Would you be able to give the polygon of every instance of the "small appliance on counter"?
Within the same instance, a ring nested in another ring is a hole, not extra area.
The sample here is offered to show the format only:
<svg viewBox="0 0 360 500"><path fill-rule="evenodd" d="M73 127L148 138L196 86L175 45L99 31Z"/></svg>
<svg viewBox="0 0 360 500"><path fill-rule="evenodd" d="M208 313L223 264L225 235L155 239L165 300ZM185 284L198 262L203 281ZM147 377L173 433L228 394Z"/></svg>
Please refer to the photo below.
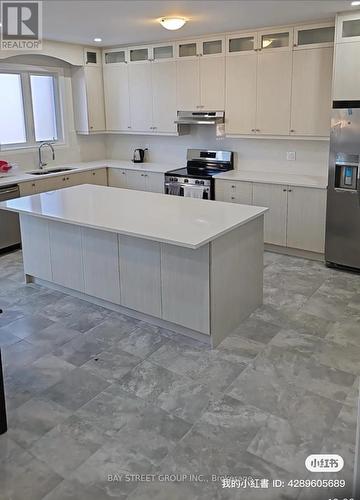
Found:
<svg viewBox="0 0 360 500"><path fill-rule="evenodd" d="M187 167L178 169L165 173L165 194L204 199L215 200L215 180L213 176L219 173L234 169L233 152L227 151L212 151L196 149L188 149L187 154Z"/></svg>
<svg viewBox="0 0 360 500"><path fill-rule="evenodd" d="M136 150L135 148L133 155L133 160L131 160L135 163L143 163L144 161L145 153L148 149L147 148L143 149L137 148Z"/></svg>

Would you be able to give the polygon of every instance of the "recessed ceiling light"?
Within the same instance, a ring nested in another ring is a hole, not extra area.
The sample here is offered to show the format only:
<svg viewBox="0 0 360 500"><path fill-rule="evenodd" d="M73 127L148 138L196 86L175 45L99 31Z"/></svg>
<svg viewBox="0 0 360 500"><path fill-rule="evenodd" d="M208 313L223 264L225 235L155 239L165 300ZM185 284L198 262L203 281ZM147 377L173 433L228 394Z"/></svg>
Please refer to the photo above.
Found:
<svg viewBox="0 0 360 500"><path fill-rule="evenodd" d="M93 40L93 41L98 43L102 42L102 38L98 37L95 37Z"/></svg>
<svg viewBox="0 0 360 500"><path fill-rule="evenodd" d="M356 1L352 1L351 4L353 6L360 6L360 1L358 0L354 0Z"/></svg>
<svg viewBox="0 0 360 500"><path fill-rule="evenodd" d="M188 20L184 18L168 17L164 17L159 20L160 24L166 29L171 30L175 30L179 29L184 26L184 25L187 21Z"/></svg>

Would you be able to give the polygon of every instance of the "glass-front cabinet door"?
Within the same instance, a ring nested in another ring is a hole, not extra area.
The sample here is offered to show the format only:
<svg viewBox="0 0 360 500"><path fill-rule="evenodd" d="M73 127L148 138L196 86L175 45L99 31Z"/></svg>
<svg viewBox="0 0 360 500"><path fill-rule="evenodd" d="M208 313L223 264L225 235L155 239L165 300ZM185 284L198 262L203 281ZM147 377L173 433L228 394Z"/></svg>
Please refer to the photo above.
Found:
<svg viewBox="0 0 360 500"><path fill-rule="evenodd" d="M280 51L278 50L287 51L292 50L293 38L293 29L288 30L288 29L283 30L281 28L270 31L263 31L258 33L258 49L262 51Z"/></svg>
<svg viewBox="0 0 360 500"><path fill-rule="evenodd" d="M163 44L155 45L152 46L152 53L151 58L153 61L172 60L175 56L174 44L168 43L167 44Z"/></svg>
<svg viewBox="0 0 360 500"><path fill-rule="evenodd" d="M335 32L335 28L334 23L321 23L321 24L296 27L294 30L294 46L295 50L299 49L303 49L321 47L328 47L333 45L334 41Z"/></svg>
<svg viewBox="0 0 360 500"><path fill-rule="evenodd" d="M255 51L257 48L257 33L242 33L240 34L236 34L227 36L226 41L226 51L227 55L235 55L248 54Z"/></svg>
<svg viewBox="0 0 360 500"><path fill-rule="evenodd" d="M127 63L128 59L128 53L127 49L115 49L117 50L113 50L105 51L103 53L103 64L106 65L110 65Z"/></svg>
<svg viewBox="0 0 360 500"><path fill-rule="evenodd" d="M178 42L176 45L177 49L177 57L181 59L183 58L187 58L203 56L207 57L210 56L217 56L225 54L225 37L214 37L212 38L195 40Z"/></svg>
<svg viewBox="0 0 360 500"><path fill-rule="evenodd" d="M134 47L129 49L129 61L132 62L140 62L149 60L149 53L150 51L148 47Z"/></svg>
<svg viewBox="0 0 360 500"><path fill-rule="evenodd" d="M349 42L360 41L360 13L358 10L356 13L352 13L344 14L339 15L337 19L336 34L337 42Z"/></svg>

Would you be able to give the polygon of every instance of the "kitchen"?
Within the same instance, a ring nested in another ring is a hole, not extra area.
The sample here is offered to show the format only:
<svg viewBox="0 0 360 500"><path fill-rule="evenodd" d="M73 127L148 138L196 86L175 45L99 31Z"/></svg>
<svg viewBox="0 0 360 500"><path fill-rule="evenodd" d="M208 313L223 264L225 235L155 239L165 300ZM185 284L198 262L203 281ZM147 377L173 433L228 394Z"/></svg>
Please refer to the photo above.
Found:
<svg viewBox="0 0 360 500"><path fill-rule="evenodd" d="M178 2L176 12L171 2L70 2L43 2L41 50L0 49L0 115L8 117L0 125L0 247L0 343L4 377L6 416L2 421L0 483L4 498L62 499L67 498L238 498L239 478L246 476L273 483L263 491L247 491L248 498L290 498L358 498L356 433L359 378L359 233L358 220L359 158L358 135L360 8L352 1L278 2L222 1L204 2ZM310 455L335 455L343 460L342 471L315 474L304 464ZM155 475L151 480L125 480L126 473ZM161 481L160 474L184 474L185 480ZM213 475L233 477L232 487L221 478L208 479ZM2 44L9 31L3 14ZM113 472L125 475L118 482L108 479ZM190 474L205 475L207 482L194 481ZM281 495L275 487L276 479L284 481Z"/></svg>

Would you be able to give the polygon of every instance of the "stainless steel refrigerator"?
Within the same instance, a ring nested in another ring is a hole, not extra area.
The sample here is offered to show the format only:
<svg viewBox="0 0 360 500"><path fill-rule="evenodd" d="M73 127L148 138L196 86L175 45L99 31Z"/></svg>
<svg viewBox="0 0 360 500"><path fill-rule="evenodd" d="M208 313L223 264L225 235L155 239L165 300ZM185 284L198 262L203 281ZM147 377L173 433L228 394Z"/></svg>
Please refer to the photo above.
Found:
<svg viewBox="0 0 360 500"><path fill-rule="evenodd" d="M334 101L333 106L331 124L328 189L327 202L325 258L328 265L350 268L360 272L360 169L359 165L360 153L360 101Z"/></svg>

